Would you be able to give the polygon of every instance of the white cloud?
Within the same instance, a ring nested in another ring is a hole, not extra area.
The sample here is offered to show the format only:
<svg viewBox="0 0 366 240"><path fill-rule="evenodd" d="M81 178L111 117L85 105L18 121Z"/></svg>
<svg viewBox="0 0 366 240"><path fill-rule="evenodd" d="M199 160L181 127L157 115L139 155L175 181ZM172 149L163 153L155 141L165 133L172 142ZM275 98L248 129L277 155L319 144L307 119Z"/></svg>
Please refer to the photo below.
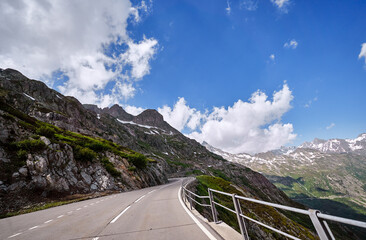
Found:
<svg viewBox="0 0 366 240"><path fill-rule="evenodd" d="M230 15L231 13L231 9L230 2L227 0L227 7L225 9L227 13L227 15Z"/></svg>
<svg viewBox="0 0 366 240"><path fill-rule="evenodd" d="M335 123L331 123L330 125L326 127L326 130L330 130L331 128L335 127Z"/></svg>
<svg viewBox="0 0 366 240"><path fill-rule="evenodd" d="M275 61L275 56L276 55L272 54L269 56L270 60Z"/></svg>
<svg viewBox="0 0 366 240"><path fill-rule="evenodd" d="M146 109L139 107L129 105L125 105L124 107L123 105L124 110L128 113L133 115L136 116L143 112L145 109L146 111Z"/></svg>
<svg viewBox="0 0 366 240"><path fill-rule="evenodd" d="M172 126L177 129L177 130L182 131L186 126L192 130L194 130L198 127L203 116L201 113L194 108L190 108L190 107L186 105L186 102L184 98L179 98L172 110L172 108L166 105L165 104L162 108L158 108L158 112L163 115L165 121L166 121Z"/></svg>
<svg viewBox="0 0 366 240"><path fill-rule="evenodd" d="M143 0L139 6L132 6L129 0L118 1L114 0L106 2L97 0L83 1L43 0L45 1L27 0L14 1L13 0L0 1L0 31L2 35L0 39L0 67L5 68L14 68L20 71L28 77L42 80L52 87L53 83L51 76L54 71L61 71L69 78L59 89L65 94L75 96L84 103L92 103L103 105L109 102L115 103L132 97L135 91L134 83L150 72L149 61L156 55L158 42L153 38L145 38L137 43L131 39L126 30L130 20L136 22L141 21L141 13L149 12L149 7ZM106 51L111 44L118 46L127 46L126 51L107 55ZM109 93L100 93L108 83L115 84L113 91Z"/></svg>
<svg viewBox="0 0 366 240"><path fill-rule="evenodd" d="M120 98L124 98L126 100L130 98L134 97L136 89L133 87L132 83L126 82L117 82L114 87L112 91L113 95L118 96L120 96Z"/></svg>
<svg viewBox="0 0 366 240"><path fill-rule="evenodd" d="M131 14L134 18L135 22L137 22L137 23L141 21L141 15L140 17L141 12L145 13L149 13L151 7L147 5L145 1L141 1L140 5L138 6L131 7L130 10Z"/></svg>
<svg viewBox="0 0 366 240"><path fill-rule="evenodd" d="M128 41L128 49L125 53L120 56L121 62L128 64L132 67L131 73L130 75L134 78L139 80L146 75L150 73L150 66L149 62L157 52L157 45L158 43L156 39L148 39L144 36L143 40L138 43L134 43L133 41Z"/></svg>
<svg viewBox="0 0 366 240"><path fill-rule="evenodd" d="M282 12L287 13L288 9L288 7L290 4L290 0L269 0Z"/></svg>
<svg viewBox="0 0 366 240"><path fill-rule="evenodd" d="M360 46L362 46L361 49L360 53L358 57L360 59L363 57L365 60L365 64L366 62L366 43L364 43Z"/></svg>
<svg viewBox="0 0 366 240"><path fill-rule="evenodd" d="M294 39L293 38L290 42L286 42L284 45L284 48L289 48L296 49L298 45L298 42Z"/></svg>
<svg viewBox="0 0 366 240"><path fill-rule="evenodd" d="M258 7L258 1L254 0L244 0L240 2L240 8L243 9L243 8L249 11L255 11Z"/></svg>
<svg viewBox="0 0 366 240"><path fill-rule="evenodd" d="M280 121L283 115L291 108L290 104L293 98L292 93L285 83L283 87L279 92L274 92L272 101L268 99L267 95L260 91L254 92L248 102L244 102L239 100L229 107L216 107L210 112L207 111L203 113L195 109L188 106L184 98L179 98L173 109L167 106L158 109L167 122L180 131L186 127L194 131L186 136L196 139L199 143L205 141L214 146L232 153L238 153L242 152L255 153L275 149L292 141L297 136L293 132L293 127L291 123L282 124Z"/></svg>

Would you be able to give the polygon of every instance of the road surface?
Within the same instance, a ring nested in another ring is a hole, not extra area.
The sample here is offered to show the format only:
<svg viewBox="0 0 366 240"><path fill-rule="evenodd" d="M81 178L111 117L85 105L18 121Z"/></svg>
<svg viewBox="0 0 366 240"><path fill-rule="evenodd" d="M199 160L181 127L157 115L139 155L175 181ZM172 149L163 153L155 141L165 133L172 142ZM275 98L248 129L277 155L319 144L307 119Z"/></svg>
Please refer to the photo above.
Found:
<svg viewBox="0 0 366 240"><path fill-rule="evenodd" d="M209 229L209 233L198 224L190 217L178 198L178 194L182 179L171 180L169 184L97 198L26 214L0 220L0 239L71 239L91 239L95 240L112 239L177 239L210 239L210 233L219 240L221 238Z"/></svg>

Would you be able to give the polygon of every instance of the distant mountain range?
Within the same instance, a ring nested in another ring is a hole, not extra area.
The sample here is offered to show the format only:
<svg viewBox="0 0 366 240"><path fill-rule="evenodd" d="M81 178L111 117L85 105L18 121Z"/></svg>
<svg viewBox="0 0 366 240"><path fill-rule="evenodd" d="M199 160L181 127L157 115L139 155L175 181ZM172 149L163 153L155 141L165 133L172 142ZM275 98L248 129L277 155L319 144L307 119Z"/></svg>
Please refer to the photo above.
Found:
<svg viewBox="0 0 366 240"><path fill-rule="evenodd" d="M206 143L202 143L210 151L221 156L230 161L239 163L263 174L274 184L286 193L290 197L311 207L320 207L334 214L345 214L349 217L357 217L365 221L366 219L366 134L364 133L353 139L331 139L329 140L315 139L311 142L306 142L297 147L283 147L279 149L253 155L243 153L241 154L231 154L213 147ZM319 200L326 201L332 201L332 204L319 204ZM348 210L341 211L342 208ZM334 204L340 204L335 207ZM331 209L326 208L332 206Z"/></svg>
<svg viewBox="0 0 366 240"><path fill-rule="evenodd" d="M353 139L335 139L325 140L316 138L311 142L306 142L299 146L299 148L304 148L315 149L325 153L352 153L362 155L366 155L366 133L362 133L364 134L360 134L357 138Z"/></svg>

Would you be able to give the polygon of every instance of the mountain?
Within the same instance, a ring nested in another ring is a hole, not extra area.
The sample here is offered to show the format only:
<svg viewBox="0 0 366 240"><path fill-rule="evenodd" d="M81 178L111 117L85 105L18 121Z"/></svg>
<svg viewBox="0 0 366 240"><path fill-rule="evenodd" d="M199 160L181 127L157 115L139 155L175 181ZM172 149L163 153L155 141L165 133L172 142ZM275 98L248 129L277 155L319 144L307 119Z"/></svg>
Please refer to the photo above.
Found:
<svg viewBox="0 0 366 240"><path fill-rule="evenodd" d="M240 188L241 195L286 205L303 208L304 206L290 199L262 175L240 164L231 162L209 151L195 140L186 137L168 124L156 110L146 110L137 116L130 115L117 105L101 109L94 105L82 105L76 98L62 95L39 81L29 79L14 69L0 69L0 216L7 216L18 210L24 211L30 208L51 202L82 197L90 197L115 191L125 191L165 183L168 177L177 177L203 175L219 177ZM302 236L315 236L308 228L308 220L302 219L304 226L294 223L292 219L299 219L291 214L276 211L275 227L298 233ZM278 239L278 236L255 225L251 227L255 238L264 237L268 239ZM256 220L268 220L267 214L262 211L254 213ZM246 205L245 210L252 212Z"/></svg>
<svg viewBox="0 0 366 240"><path fill-rule="evenodd" d="M366 133L362 133L364 134L360 134L357 138L353 139L336 139L324 140L316 138L311 142L306 142L299 146L299 148L307 148L319 150L319 151L327 153L352 153L362 155L366 155Z"/></svg>
<svg viewBox="0 0 366 240"><path fill-rule="evenodd" d="M226 159L233 162L239 163L263 174L275 185L286 193L289 197L310 207L332 214L360 220L366 221L366 134L360 134L356 139L336 139L326 140L316 139L312 142L307 142L297 147L283 147L280 149L252 155L246 154L231 154L213 147L206 143L204 144L209 151L222 156Z"/></svg>

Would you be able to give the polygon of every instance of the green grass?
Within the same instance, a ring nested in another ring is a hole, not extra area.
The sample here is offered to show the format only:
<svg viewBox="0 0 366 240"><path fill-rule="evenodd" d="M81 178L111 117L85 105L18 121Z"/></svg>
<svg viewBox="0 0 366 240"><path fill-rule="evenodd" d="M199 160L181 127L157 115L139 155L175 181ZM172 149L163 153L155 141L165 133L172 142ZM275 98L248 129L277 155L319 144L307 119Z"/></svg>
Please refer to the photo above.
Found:
<svg viewBox="0 0 366 240"><path fill-rule="evenodd" d="M20 120L18 121L18 125L25 129L28 129L33 131L37 128L35 126L24 121Z"/></svg>
<svg viewBox="0 0 366 240"><path fill-rule="evenodd" d="M227 181L231 180L230 179L227 175L220 170L219 169L215 169L211 167L208 168L208 169L214 176L219 177Z"/></svg>
<svg viewBox="0 0 366 240"><path fill-rule="evenodd" d="M136 172L134 171L136 171L136 167L134 166L130 166L129 168L128 166L128 171Z"/></svg>
<svg viewBox="0 0 366 240"><path fill-rule="evenodd" d="M53 138L56 132L54 128L49 126L39 126L41 127L37 128L36 133L39 135L44 136L48 138Z"/></svg>
<svg viewBox="0 0 366 240"><path fill-rule="evenodd" d="M146 168L148 160L147 159L143 154L137 153L133 153L135 154L130 154L128 157L129 162L130 162L139 169L143 169Z"/></svg>
<svg viewBox="0 0 366 240"><path fill-rule="evenodd" d="M147 159L145 155L136 152L128 149L105 139L92 137L68 131L64 131L54 135L56 139L60 141L68 144L72 146L76 150L77 154L81 151L81 155L86 154L86 159L91 160L96 159L96 153L102 153L108 151L112 152L120 157L125 158L138 169L143 169L147 167L147 162L155 162L155 160L151 160ZM83 157L77 157L78 160L83 160Z"/></svg>
<svg viewBox="0 0 366 240"><path fill-rule="evenodd" d="M149 158L147 158L147 161L150 163L157 163L157 160Z"/></svg>
<svg viewBox="0 0 366 240"><path fill-rule="evenodd" d="M298 237L306 239L315 239L308 229L297 223L293 222L286 218L273 208L266 206L245 201L241 201L240 203L244 215L260 221L278 229L280 228L291 234L297 235ZM210 188L226 192L243 196L243 193L233 186L231 182L225 180L219 177L215 177L204 175L195 177L198 181L196 188L196 193L199 195L208 195L207 189ZM238 231L240 231L237 221L236 215L218 206L216 207L219 219L223 221ZM229 208L234 209L232 197L214 193L215 201ZM260 227L263 231L267 232L269 236L276 238L275 233L267 229ZM202 207L196 206L197 211L203 211Z"/></svg>
<svg viewBox="0 0 366 240"><path fill-rule="evenodd" d="M96 159L97 155L94 151L88 148L85 148L80 146L76 146L73 148L74 152L74 156L75 160L83 162L90 162Z"/></svg>
<svg viewBox="0 0 366 240"><path fill-rule="evenodd" d="M15 142L12 143L17 150L23 150L29 152L35 152L43 150L47 147L46 146L44 142L38 139L34 140L32 139L28 139L26 140Z"/></svg>
<svg viewBox="0 0 366 240"><path fill-rule="evenodd" d="M121 175L121 174L108 159L108 158L105 157L101 159L101 162L103 166L104 166L108 173L109 173L114 177L120 177Z"/></svg>

